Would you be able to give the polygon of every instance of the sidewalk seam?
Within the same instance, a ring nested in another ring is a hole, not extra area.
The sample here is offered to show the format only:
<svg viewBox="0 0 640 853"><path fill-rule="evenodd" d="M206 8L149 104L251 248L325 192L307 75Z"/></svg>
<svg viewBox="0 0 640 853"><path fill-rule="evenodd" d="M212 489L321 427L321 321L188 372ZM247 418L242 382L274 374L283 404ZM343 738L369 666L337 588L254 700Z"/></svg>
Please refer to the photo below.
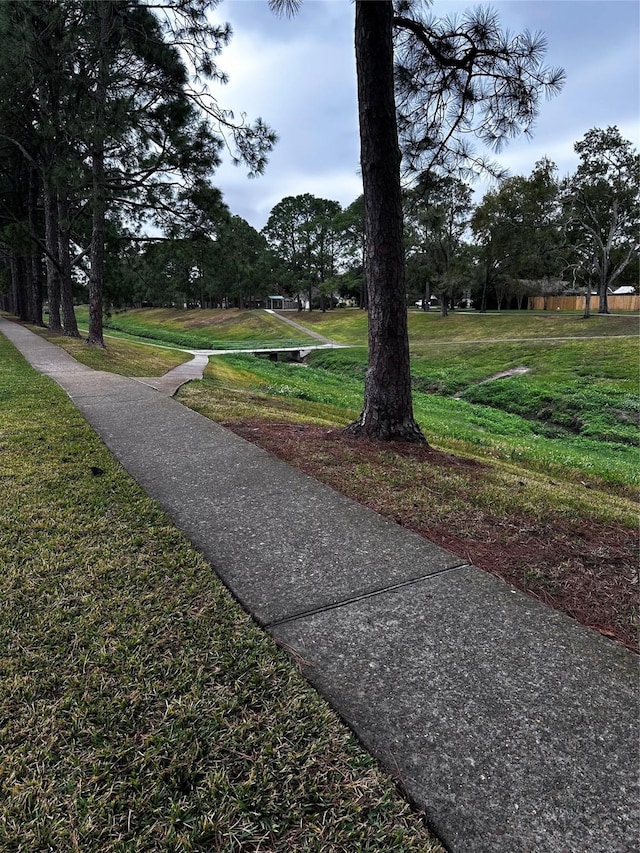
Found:
<svg viewBox="0 0 640 853"><path fill-rule="evenodd" d="M262 623L265 629L271 629L319 614L332 611L357 602L372 598L432 579L453 571L469 568L475 568L469 563L462 563L446 567L415 578L397 583L389 586L385 586L369 592L316 608L311 609L271 621Z"/></svg>

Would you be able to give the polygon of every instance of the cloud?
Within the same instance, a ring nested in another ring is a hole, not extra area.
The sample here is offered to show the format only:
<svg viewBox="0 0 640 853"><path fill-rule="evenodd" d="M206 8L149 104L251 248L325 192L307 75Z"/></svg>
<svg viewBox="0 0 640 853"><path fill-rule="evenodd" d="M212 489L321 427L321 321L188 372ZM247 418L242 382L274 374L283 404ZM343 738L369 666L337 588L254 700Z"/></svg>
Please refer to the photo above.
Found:
<svg viewBox="0 0 640 853"><path fill-rule="evenodd" d="M269 11L266 0L228 0L214 11L218 20L230 20L235 33L231 45L223 51L218 63L231 76L229 85L215 89L221 104L253 119L260 116L279 133L279 141L263 177L247 181L245 169L223 165L214 177L231 209L259 229L265 224L270 209L285 196L309 193L348 204L361 193L353 31L353 4L344 0L305 0L295 19L278 18ZM578 163L572 147L590 128L617 125L624 137L640 143L638 59L639 4L622 0L493 0L502 22L513 34L527 29L545 32L548 41L547 64L566 68L567 81L562 94L542 104L532 140L524 136L512 141L496 158L514 174L529 174L540 157L547 156L558 164L560 177L572 172ZM433 14L461 13L475 5L475 0L435 0Z"/></svg>

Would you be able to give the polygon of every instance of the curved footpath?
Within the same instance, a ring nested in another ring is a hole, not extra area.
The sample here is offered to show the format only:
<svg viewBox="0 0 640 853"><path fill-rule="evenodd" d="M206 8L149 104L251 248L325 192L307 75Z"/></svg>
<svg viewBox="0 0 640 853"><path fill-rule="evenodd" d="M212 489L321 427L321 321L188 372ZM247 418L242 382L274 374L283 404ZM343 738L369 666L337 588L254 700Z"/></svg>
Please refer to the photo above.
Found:
<svg viewBox="0 0 640 853"><path fill-rule="evenodd" d="M455 853L632 853L639 850L638 753L638 659L633 654L308 477L144 383L83 367L61 349L1 317L0 328L36 369L52 377L63 388L124 467L171 516L257 621L299 659L307 677L350 725L370 752L399 780L443 842Z"/></svg>

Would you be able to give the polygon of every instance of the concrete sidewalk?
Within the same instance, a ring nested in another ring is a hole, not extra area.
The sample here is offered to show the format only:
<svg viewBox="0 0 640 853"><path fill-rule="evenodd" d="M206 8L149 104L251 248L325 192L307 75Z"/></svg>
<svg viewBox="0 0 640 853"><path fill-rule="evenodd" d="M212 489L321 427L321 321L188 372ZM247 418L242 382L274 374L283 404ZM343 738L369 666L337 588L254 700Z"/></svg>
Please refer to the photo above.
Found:
<svg viewBox="0 0 640 853"><path fill-rule="evenodd" d="M639 850L638 659L633 654L404 529L349 500L141 382L83 367L60 349L1 317L0 329L37 369L55 379L129 472L186 533L241 602L268 631L302 660L305 674L350 725L365 745L400 782L449 850L464 853L627 853Z"/></svg>

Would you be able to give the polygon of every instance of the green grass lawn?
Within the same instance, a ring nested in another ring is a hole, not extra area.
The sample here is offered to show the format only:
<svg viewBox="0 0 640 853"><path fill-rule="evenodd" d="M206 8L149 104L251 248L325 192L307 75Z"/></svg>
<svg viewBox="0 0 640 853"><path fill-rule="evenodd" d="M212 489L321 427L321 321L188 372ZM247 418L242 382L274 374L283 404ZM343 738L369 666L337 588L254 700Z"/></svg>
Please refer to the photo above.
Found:
<svg viewBox="0 0 640 853"><path fill-rule="evenodd" d="M193 356L183 351L163 346L153 346L150 341L144 344L131 340L119 339L111 344L107 338L107 345L105 349L87 346L85 338L73 338L52 334L42 328L30 326L29 328L49 341L60 346L77 360L91 368L133 377L152 377L161 376L177 366L190 360Z"/></svg>
<svg viewBox="0 0 640 853"><path fill-rule="evenodd" d="M104 853L147 851L417 851L441 851L386 777L288 659L235 603L207 564L111 456L60 388L31 369L11 345L0 336L0 447L2 455L0 502L0 669L0 850L20 852L73 851Z"/></svg>
<svg viewBox="0 0 640 853"><path fill-rule="evenodd" d="M206 349L239 349L260 345L282 347L313 343L318 343L313 338L295 330L265 311L256 311L192 309L130 309L112 313L104 322L105 331L121 333L133 338L150 339L178 346ZM81 306L76 309L78 322L84 326L89 321L86 307Z"/></svg>
<svg viewBox="0 0 640 853"><path fill-rule="evenodd" d="M453 312L444 319L436 312L408 311L409 336L412 352L418 352L437 343L456 343L483 340L519 340L525 338L582 337L621 335L639 335L638 315L610 316L593 315L587 322L578 314L560 313L508 312L482 314ZM295 321L327 337L343 343L355 345L367 345L367 313L358 309L339 309L325 312L286 312Z"/></svg>
<svg viewBox="0 0 640 853"><path fill-rule="evenodd" d="M452 452L496 460L592 486L606 483L626 494L635 493L639 482L638 433L640 402L638 394L638 318L630 315L582 319L579 315L518 312L488 315L455 313L444 319L436 313L411 312L409 316L415 413L431 444ZM358 310L338 310L330 312L295 313L291 316L328 337L357 345L349 349L313 352L306 368L243 357L214 360L205 374L216 384L206 391L215 397L215 410L227 418L247 416L254 405L252 395L261 397L262 414L290 421L301 416L313 424L344 425L356 417L361 406L366 362L366 314ZM199 333L249 341L252 334L263 334L263 320L276 334L282 322L266 312L143 309L117 315L149 335ZM528 372L488 382L493 375L516 368ZM138 375L152 372L141 363ZM107 358L126 362L127 354ZM107 348L116 354L122 343Z"/></svg>
<svg viewBox="0 0 640 853"><path fill-rule="evenodd" d="M638 402L630 387L619 387L619 382L554 386L553 395L543 401L552 411L541 420L533 416L539 387L527 377L513 377L476 387L475 391L494 388L524 402L522 412L439 394L414 391L414 407L416 416L431 444L443 450L511 462L540 471L548 470L574 481L588 480L593 484L609 483L633 491L640 481L636 423ZM344 426L355 418L362 403L365 360L357 351L343 350L311 354L310 367L272 362L247 356L227 356L211 360L205 375L211 382L210 386L183 392L201 395L211 393L219 403L219 419L230 420L243 416L257 407L255 395L262 395L261 408L269 407L273 416L281 420L303 419L310 423ZM581 431L553 422L581 418ZM521 392L518 388L528 382L530 387Z"/></svg>
<svg viewBox="0 0 640 853"><path fill-rule="evenodd" d="M638 318L633 316L594 316L588 322L575 314L537 314L525 312L480 315L455 313L444 319L436 313L411 312L409 316L412 358L411 366L416 416L431 444L444 450L508 463L593 486L605 483L627 494L634 493L639 481L638 434L640 403L638 392ZM361 406L366 365L366 314L358 310L337 310L329 312L293 313L296 320L333 339L358 344L350 349L313 352L305 368L246 357L215 359L206 374L215 384L197 391L200 399L205 391L215 397L215 409L227 418L247 416L258 394L263 414L289 421L301 416L313 424L344 425L356 417ZM149 336L196 333L249 341L252 335L263 335L263 321L276 334L285 324L267 312L142 309L117 315ZM516 368L528 372L488 382L493 375ZM107 348L116 353L121 343ZM137 370L151 372L141 364Z"/></svg>

